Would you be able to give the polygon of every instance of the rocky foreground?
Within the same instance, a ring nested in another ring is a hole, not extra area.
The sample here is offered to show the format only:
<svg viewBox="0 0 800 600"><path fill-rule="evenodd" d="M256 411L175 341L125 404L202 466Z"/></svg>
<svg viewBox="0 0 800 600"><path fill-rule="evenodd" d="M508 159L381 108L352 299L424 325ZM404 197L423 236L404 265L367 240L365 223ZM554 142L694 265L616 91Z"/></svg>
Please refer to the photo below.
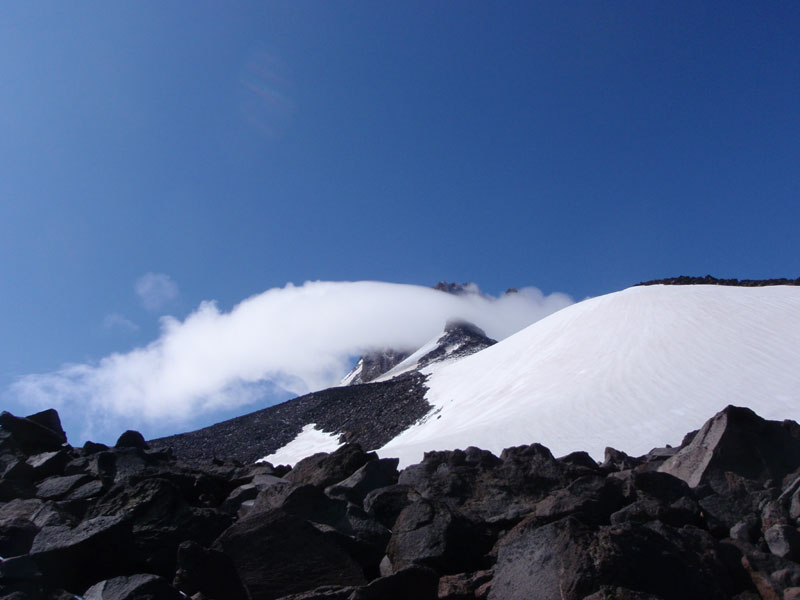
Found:
<svg viewBox="0 0 800 600"><path fill-rule="evenodd" d="M637 459L609 448L600 466L583 452L556 459L540 444L506 449L499 457L476 448L427 454L422 462L398 473L396 459L381 459L353 444L300 461L294 468L212 461L205 465L182 463L168 450L151 450L137 432L125 432L113 448L88 442L82 449L68 446L57 413L51 410L24 418L2 412L0 426L0 599L166 600L171 599L261 600L524 599L800 599L800 426L793 422L764 421L748 409L728 407L686 438L681 448L659 448Z"/></svg>

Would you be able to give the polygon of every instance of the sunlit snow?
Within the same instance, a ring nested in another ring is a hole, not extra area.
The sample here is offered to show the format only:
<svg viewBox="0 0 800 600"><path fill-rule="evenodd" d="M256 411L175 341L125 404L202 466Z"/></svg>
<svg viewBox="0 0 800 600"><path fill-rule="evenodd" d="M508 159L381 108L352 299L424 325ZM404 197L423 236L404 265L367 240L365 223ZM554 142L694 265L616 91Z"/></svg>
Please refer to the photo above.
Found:
<svg viewBox="0 0 800 600"><path fill-rule="evenodd" d="M635 455L649 451L654 445L679 444L683 435L729 404L748 406L767 419L800 419L800 288L785 286L754 288L711 286L652 286L632 288L582 302L557 312L489 348L461 360L429 369L427 400L435 407L424 421L410 428L379 450L380 456L399 457L403 466L420 461L426 450L462 448L473 445L499 453L504 447L539 442L549 447L556 456L583 449L600 460L607 445Z"/></svg>
<svg viewBox="0 0 800 600"><path fill-rule="evenodd" d="M338 440L339 436L335 434L327 433L316 428L316 424L312 423L305 426L295 439L272 454L262 458L257 462L267 461L275 465L284 464L293 465L303 458L319 452L333 452L341 445Z"/></svg>

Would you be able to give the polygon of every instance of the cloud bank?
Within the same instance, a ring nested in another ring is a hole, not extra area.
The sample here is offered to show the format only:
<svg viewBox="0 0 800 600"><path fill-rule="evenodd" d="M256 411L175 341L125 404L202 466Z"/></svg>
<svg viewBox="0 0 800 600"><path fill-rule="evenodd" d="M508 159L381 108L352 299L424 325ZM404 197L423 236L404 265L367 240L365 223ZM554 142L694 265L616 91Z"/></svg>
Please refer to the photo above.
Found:
<svg viewBox="0 0 800 600"><path fill-rule="evenodd" d="M544 295L533 287L495 299L475 293L455 295L420 286L375 282L308 282L301 286L277 287L242 301L229 312L221 312L214 302L204 302L182 322L172 317L162 317L160 336L149 344L126 353L114 353L93 364L71 364L51 373L24 375L12 385L11 393L22 401L38 407L53 406L87 415L87 421L103 420L108 427L115 422L177 424L194 418L199 414L241 406L257 400L275 386L299 395L336 384L349 368L354 357L367 350L383 348L415 349L439 333L448 319L461 318L474 323L498 340L573 302L564 294Z"/></svg>

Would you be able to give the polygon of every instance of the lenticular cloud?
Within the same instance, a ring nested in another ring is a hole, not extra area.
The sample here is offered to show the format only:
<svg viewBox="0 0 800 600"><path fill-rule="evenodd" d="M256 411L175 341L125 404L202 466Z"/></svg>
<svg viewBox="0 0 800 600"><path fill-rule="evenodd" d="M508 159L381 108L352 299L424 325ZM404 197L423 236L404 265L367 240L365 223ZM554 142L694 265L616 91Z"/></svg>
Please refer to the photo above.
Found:
<svg viewBox="0 0 800 600"><path fill-rule="evenodd" d="M72 364L52 373L26 375L13 384L11 392L24 401L39 406L56 406L85 411L88 420L123 418L135 422L182 422L200 413L226 409L254 402L276 387L299 395L335 384L347 370L353 357L367 350L383 348L415 349L437 334L448 319L458 318L473 322L484 329L490 337L501 339L573 302L563 294L544 295L534 287L493 299L475 292L456 296L420 286L374 282L308 282L303 285L272 289L242 301L229 312L221 312L213 302L204 302L182 322L172 317L162 317L160 336L148 345L123 354L114 353L93 364Z"/></svg>

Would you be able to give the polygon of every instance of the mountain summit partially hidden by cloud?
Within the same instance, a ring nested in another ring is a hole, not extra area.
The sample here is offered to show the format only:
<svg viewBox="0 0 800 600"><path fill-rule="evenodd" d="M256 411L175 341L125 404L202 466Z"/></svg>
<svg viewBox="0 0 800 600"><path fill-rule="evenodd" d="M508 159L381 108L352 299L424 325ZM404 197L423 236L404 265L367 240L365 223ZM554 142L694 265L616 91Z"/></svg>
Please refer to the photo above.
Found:
<svg viewBox="0 0 800 600"><path fill-rule="evenodd" d="M471 321L499 340L574 302L566 294L545 295L533 287L494 298L474 292L456 295L421 286L375 282L308 282L302 285L274 288L244 300L228 312L221 312L213 301L204 302L183 321L162 316L160 336L147 345L125 353L114 353L94 363L66 365L51 373L24 375L11 386L11 394L35 408L53 407L86 415L86 436L102 424L103 429L141 425L176 426L202 414L239 407L263 399L277 387L298 395L334 385L350 367L354 357L368 350L384 348L415 349L440 332L447 320L456 318Z"/></svg>

